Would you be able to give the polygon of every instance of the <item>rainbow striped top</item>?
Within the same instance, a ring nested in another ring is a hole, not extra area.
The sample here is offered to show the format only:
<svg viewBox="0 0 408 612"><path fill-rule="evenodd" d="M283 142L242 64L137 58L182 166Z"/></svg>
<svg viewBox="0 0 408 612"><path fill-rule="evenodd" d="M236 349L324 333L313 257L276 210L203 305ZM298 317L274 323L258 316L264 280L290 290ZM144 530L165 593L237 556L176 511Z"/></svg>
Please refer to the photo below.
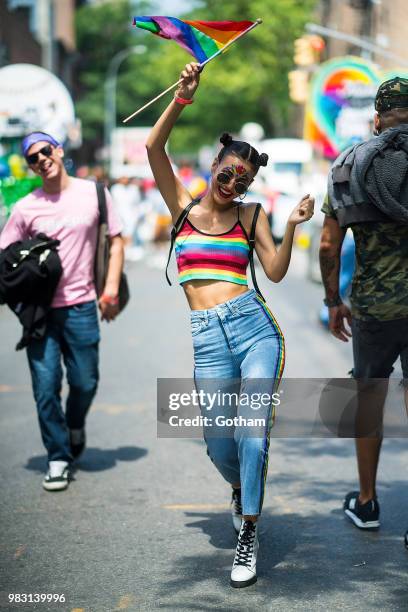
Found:
<svg viewBox="0 0 408 612"><path fill-rule="evenodd" d="M246 271L249 259L248 255L250 247L247 235L239 219L230 230L221 234L207 234L198 229L186 218L177 235L175 242L175 251L179 275L179 284L192 280L201 279L221 280L247 286L247 276Z"/></svg>

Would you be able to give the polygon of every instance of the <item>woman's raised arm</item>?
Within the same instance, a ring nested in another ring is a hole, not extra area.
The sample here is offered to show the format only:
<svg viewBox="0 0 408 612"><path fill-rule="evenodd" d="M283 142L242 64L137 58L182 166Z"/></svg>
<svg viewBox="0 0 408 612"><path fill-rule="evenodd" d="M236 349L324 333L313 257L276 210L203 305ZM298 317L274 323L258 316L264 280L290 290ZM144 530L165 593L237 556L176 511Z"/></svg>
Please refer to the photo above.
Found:
<svg viewBox="0 0 408 612"><path fill-rule="evenodd" d="M179 86L172 101L152 129L146 144L149 162L157 185L167 206L170 211L175 222L183 208L185 208L192 199L191 195L174 173L170 162L165 150L165 145L176 122L185 105L176 101L177 97L184 101L191 100L199 84L199 64L191 63L186 65L180 76L183 81Z"/></svg>

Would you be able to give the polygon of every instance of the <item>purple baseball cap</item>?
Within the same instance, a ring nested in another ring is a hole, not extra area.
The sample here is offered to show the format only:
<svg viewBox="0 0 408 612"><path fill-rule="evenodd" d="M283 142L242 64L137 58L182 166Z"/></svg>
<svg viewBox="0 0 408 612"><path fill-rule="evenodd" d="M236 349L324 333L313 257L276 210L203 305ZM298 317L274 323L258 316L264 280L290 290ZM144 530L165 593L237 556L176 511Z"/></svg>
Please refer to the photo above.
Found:
<svg viewBox="0 0 408 612"><path fill-rule="evenodd" d="M24 137L21 144L21 149L24 157L26 157L28 151L32 145L38 142L44 141L49 143L56 147L63 146L50 135L44 132L33 132Z"/></svg>

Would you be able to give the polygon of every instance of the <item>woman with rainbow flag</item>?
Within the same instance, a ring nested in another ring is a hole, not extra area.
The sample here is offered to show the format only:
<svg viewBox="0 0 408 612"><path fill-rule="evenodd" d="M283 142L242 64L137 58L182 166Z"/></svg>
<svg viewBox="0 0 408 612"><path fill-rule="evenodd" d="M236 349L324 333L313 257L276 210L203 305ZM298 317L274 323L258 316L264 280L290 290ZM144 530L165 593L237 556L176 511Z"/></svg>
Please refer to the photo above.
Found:
<svg viewBox="0 0 408 612"><path fill-rule="evenodd" d="M194 375L197 388L217 387L228 395L239 380L240 390L229 438L225 427L212 427L226 411L230 415L230 407L215 405L211 409L212 424L203 428L208 455L225 480L232 486L232 519L238 540L231 576L231 586L238 588L248 586L256 581L256 563L258 547L258 520L262 507L268 460L269 436L274 414L273 401L284 367L284 338L276 320L267 306L256 284L252 254L255 249L267 277L274 282L280 282L288 270L296 225L310 219L313 214L314 199L306 195L290 214L285 235L279 251L275 248L266 214L259 204L241 203L260 167L267 164L267 154L260 154L248 143L233 140L227 133L221 137L222 149L212 163L210 187L201 200L195 200L175 175L165 151L165 145L178 117L187 105L193 103L193 96L199 84L200 65L190 62L181 73L181 80L174 98L153 127L147 143L149 160L156 182L172 216L174 225L171 247L175 246L179 277L191 309L191 325L195 362ZM260 391L269 393L269 402L256 413L258 429L255 434L251 431L241 398L256 393L259 398ZM248 262L251 267L255 289L248 289L247 278ZM208 407L201 405L202 413L209 417Z"/></svg>

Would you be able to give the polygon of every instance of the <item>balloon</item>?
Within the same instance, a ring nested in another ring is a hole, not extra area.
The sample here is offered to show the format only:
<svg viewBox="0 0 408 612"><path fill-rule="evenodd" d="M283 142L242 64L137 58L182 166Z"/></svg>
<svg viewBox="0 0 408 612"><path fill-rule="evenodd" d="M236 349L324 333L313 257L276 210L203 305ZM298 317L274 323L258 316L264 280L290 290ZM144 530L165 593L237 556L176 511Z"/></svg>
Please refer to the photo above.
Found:
<svg viewBox="0 0 408 612"><path fill-rule="evenodd" d="M12 176L13 176L18 179L23 178L25 175L25 171L23 167L23 158L17 154L13 154L9 156L8 162Z"/></svg>
<svg viewBox="0 0 408 612"><path fill-rule="evenodd" d="M0 178L4 178L9 176L10 175L10 171L9 167L7 163L4 159L0 159Z"/></svg>

